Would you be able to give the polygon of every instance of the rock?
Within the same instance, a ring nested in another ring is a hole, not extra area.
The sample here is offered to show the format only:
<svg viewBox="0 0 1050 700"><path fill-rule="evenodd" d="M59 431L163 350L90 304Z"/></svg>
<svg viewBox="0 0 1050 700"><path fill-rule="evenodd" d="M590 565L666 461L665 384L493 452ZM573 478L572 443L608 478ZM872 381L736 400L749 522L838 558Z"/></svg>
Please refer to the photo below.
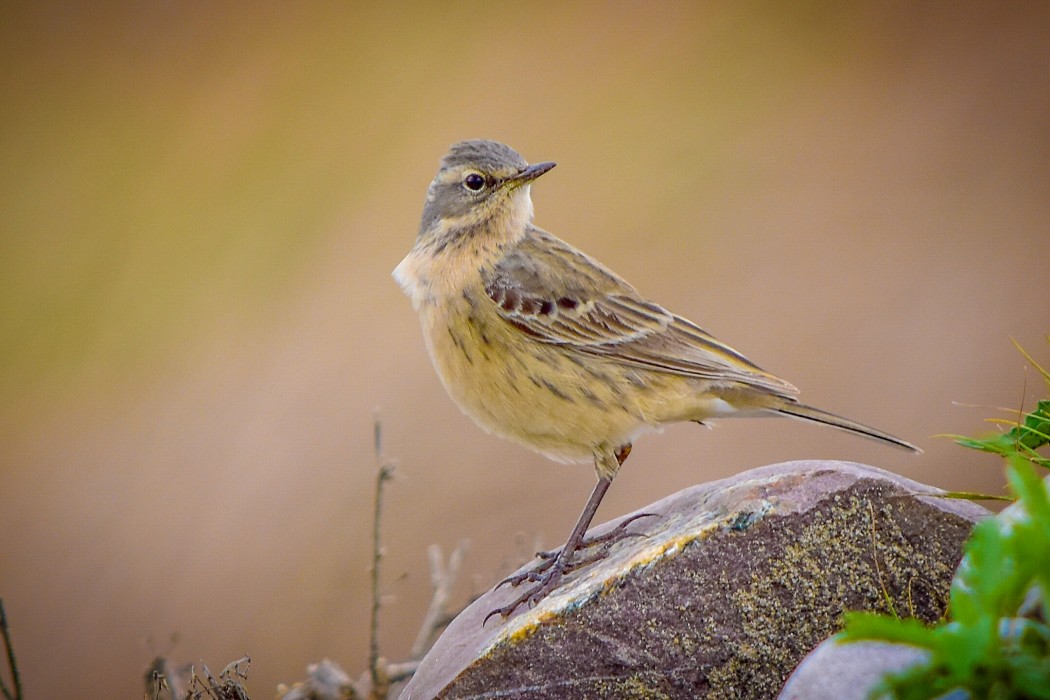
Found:
<svg viewBox="0 0 1050 700"><path fill-rule="evenodd" d="M482 618L518 595L510 586L485 594L457 617L423 660L401 697L407 700L438 698L771 698L777 695L789 673L815 645L839 629L845 610L887 610L889 601L899 613L933 621L944 613L950 580L961 555L961 545L986 510L969 502L932 497L938 490L875 468L853 463L812 461L773 465L681 491L641 510L658 515L631 523L630 530L645 535L619 541L606 558L574 574L543 602L506 620L494 616L483 628ZM622 518L593 529L595 535L615 527Z"/></svg>
<svg viewBox="0 0 1050 700"><path fill-rule="evenodd" d="M779 700L868 700L871 692L886 673L899 672L929 658L929 652L908 645L883 642L865 642L839 643L833 638L821 644L808 655L791 675L779 696ZM887 700L881 696L876 696L874 700Z"/></svg>
<svg viewBox="0 0 1050 700"><path fill-rule="evenodd" d="M886 674L899 672L919 662L930 658L929 651L907 645L870 641L846 643L833 638L821 644L803 660L790 677L780 696L780 700L863 700L869 697L884 699L884 695L874 696L871 693ZM1016 616L1008 615L999 618L998 625L1000 632L1009 637L1012 631L1022 629L1032 620L1045 625L1043 591L1039 583L1032 583L1016 612ZM1002 527L1012 529L1030 517L1021 502L1014 502L996 517ZM971 690L956 688L938 697L938 700L969 700L972 696ZM1050 494L1050 477L1044 477L1044 486ZM969 662L979 669L983 659L979 658Z"/></svg>

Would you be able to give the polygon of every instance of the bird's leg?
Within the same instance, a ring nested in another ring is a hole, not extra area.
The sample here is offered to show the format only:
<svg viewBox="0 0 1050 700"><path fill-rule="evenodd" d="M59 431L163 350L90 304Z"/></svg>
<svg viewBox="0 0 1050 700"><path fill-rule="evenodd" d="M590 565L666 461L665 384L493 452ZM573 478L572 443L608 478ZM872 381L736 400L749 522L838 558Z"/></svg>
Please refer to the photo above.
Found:
<svg viewBox="0 0 1050 700"><path fill-rule="evenodd" d="M526 581L539 581L543 575L555 563L565 546L559 549L537 552L536 556L541 560L536 566L525 572L513 575L501 581L495 588L508 584L517 586ZM596 469L600 481L604 479L611 481L631 451L632 445L628 442L616 450L600 451L596 453ZM635 520L648 514L640 514L626 520L611 531L600 536L589 538L585 536L589 521L583 525L584 529L581 537L575 548L576 553L599 544L611 543L627 535L625 531L628 525ZM567 573L602 558L607 555L608 545L597 554L581 559L577 557L570 560L572 553L564 557L562 572ZM583 518L596 496L593 492L576 527L580 527Z"/></svg>
<svg viewBox="0 0 1050 700"><path fill-rule="evenodd" d="M614 543L626 538L642 536L642 533L629 533L625 530L635 521L647 517L654 517L656 513L639 513L621 521L618 525L607 532L597 536L583 538L578 545L576 551L587 549L602 545L599 551L587 557L574 559L566 568L566 573L604 558L608 555L608 551ZM537 551L537 556L543 560L531 573L540 573L550 566L553 559L557 558L561 550ZM631 451L631 444L627 443L614 452L618 466L622 465ZM500 583L512 583L516 585L523 580L536 580L532 575L525 575L521 580L515 581L513 577Z"/></svg>
<svg viewBox="0 0 1050 700"><path fill-rule="evenodd" d="M542 572L536 572L535 577L528 576L520 580L534 580L537 585L531 587L509 604L491 611L486 617L483 624L491 617L498 614L506 618L524 603L537 603L554 590L562 578L571 557L578 547L601 501L612 482L612 478L601 478L594 488L581 514L568 539L557 556L549 560L550 564L546 566ZM511 578L505 582L518 583Z"/></svg>
<svg viewBox="0 0 1050 700"><path fill-rule="evenodd" d="M555 553L540 553L543 560L536 568L525 573L510 577L501 582L496 588L510 582L514 587L526 581L536 583L516 599L506 606L491 611L486 617L483 624L492 616L498 614L506 618L524 603L537 604L558 586L564 574L604 558L611 543L629 535L624 530L631 521L648 514L637 515L622 523L611 531L601 536L587 540L584 535L612 481L615 471L600 477L589 498L568 539L561 549ZM575 561L573 556L581 549L591 547L597 544L604 544L598 553ZM626 444L618 449L614 454L618 466L622 464L631 451L631 444Z"/></svg>

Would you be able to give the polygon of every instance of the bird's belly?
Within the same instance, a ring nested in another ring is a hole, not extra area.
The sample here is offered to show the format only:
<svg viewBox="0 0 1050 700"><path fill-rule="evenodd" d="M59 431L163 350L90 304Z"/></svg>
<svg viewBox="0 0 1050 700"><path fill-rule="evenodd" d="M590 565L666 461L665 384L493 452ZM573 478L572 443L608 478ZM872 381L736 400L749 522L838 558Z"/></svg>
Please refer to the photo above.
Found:
<svg viewBox="0 0 1050 700"><path fill-rule="evenodd" d="M647 404L640 392L660 391L639 372L605 360L534 340L494 315L490 317L466 304L441 315L431 308L420 311L430 357L447 391L461 409L485 429L561 461L590 461L598 445L618 446L663 422L658 415L647 415Z"/></svg>

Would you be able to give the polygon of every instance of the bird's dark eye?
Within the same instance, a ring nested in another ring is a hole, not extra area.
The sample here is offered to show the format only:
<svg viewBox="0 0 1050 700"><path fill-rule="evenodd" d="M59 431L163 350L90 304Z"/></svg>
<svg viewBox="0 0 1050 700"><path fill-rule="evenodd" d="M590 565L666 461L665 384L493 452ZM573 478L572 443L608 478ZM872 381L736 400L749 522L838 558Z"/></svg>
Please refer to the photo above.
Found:
<svg viewBox="0 0 1050 700"><path fill-rule="evenodd" d="M476 173L470 173L464 178L463 183L466 188L471 191L476 192L480 191L485 185L485 178Z"/></svg>

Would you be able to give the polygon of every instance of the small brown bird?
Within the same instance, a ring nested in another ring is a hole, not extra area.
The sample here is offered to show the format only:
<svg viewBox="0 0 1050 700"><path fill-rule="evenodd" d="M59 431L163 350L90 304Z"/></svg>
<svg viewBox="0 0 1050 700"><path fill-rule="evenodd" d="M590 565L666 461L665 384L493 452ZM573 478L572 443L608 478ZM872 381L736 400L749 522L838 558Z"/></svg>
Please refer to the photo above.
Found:
<svg viewBox="0 0 1050 700"><path fill-rule="evenodd" d="M642 297L631 285L589 256L534 225L530 183L553 168L555 163L528 164L515 150L495 141L473 140L455 144L444 158L428 191L416 244L392 273L419 313L426 345L442 383L457 405L483 428L560 461L592 461L599 480L564 547L529 575L513 579L535 584L509 605L492 612L507 616L523 603L536 603L556 587L565 572L580 564L577 551L588 545L584 536L596 509L637 436L670 423L727 417L777 415L818 422L917 452L912 444L862 424L797 402L795 387L762 369L691 322Z"/></svg>

